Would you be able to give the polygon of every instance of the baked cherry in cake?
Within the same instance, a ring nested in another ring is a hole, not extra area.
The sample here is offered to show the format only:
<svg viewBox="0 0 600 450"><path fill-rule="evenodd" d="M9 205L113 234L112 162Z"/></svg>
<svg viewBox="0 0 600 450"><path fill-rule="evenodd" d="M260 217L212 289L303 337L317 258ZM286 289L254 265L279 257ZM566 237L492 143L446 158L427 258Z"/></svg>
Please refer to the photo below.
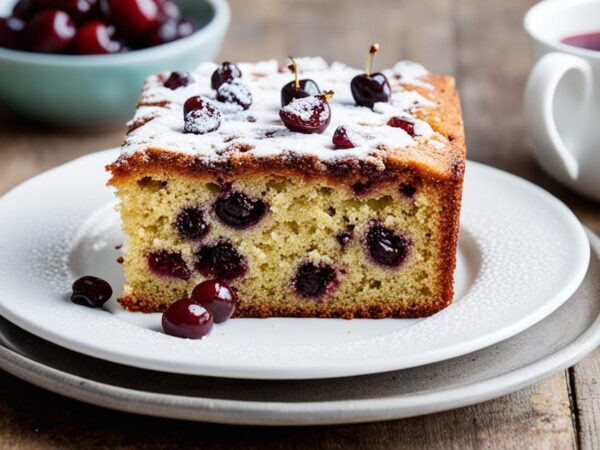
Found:
<svg viewBox="0 0 600 450"><path fill-rule="evenodd" d="M414 121L407 118L397 116L393 116L388 120L387 125L393 127L400 128L407 132L411 136L415 136L415 125Z"/></svg>
<svg viewBox="0 0 600 450"><path fill-rule="evenodd" d="M196 268L203 276L225 280L232 280L243 276L247 270L247 264L245 259L229 241L222 241L214 244L201 246L196 255Z"/></svg>
<svg viewBox="0 0 600 450"><path fill-rule="evenodd" d="M199 206L185 206L178 214L174 222L174 226L179 236L183 239L189 241L199 241L208 233L209 229L208 221L204 212Z"/></svg>
<svg viewBox="0 0 600 450"><path fill-rule="evenodd" d="M234 64L230 62L226 61L226 62L221 63L213 73L211 77L211 87L216 90L224 83L233 81L234 79L241 78L242 74L239 68Z"/></svg>
<svg viewBox="0 0 600 450"><path fill-rule="evenodd" d="M25 48L29 51L47 53L66 53L72 42L76 33L76 27L74 22L68 14L62 11L49 9L37 13L28 23L23 32Z"/></svg>
<svg viewBox="0 0 600 450"><path fill-rule="evenodd" d="M231 317L235 310L238 300L236 293L224 282L217 280L205 280L194 288L191 295L192 300L200 304L210 311L213 317L214 323L222 323Z"/></svg>
<svg viewBox="0 0 600 450"><path fill-rule="evenodd" d="M296 99L281 109L279 113L281 119L284 124L289 130L305 134L322 133L327 127L331 120L331 112L328 100L333 96L333 92L328 91L324 93L314 96L305 97Z"/></svg>
<svg viewBox="0 0 600 450"><path fill-rule="evenodd" d="M357 105L364 106L372 108L375 103L380 102L388 102L391 96L391 87L385 75L381 73L371 73L374 56L379 49L379 44L375 43L370 48L367 64L366 73L355 76L351 82L351 91Z"/></svg>
<svg viewBox="0 0 600 450"><path fill-rule="evenodd" d="M72 290L71 301L77 304L89 307L101 307L109 300L112 295L112 289L109 283L106 281L97 277L91 276L84 276L75 281L72 286Z"/></svg>
<svg viewBox="0 0 600 450"><path fill-rule="evenodd" d="M345 149L354 148L355 146L348 136L347 129L343 126L338 126L335 131L332 137L332 143L336 149Z"/></svg>
<svg viewBox="0 0 600 450"><path fill-rule="evenodd" d="M184 280L188 280L191 276L191 272L181 254L178 252L162 250L146 252L146 258L149 270L153 273L160 276Z"/></svg>
<svg viewBox="0 0 600 450"><path fill-rule="evenodd" d="M371 258L380 265L391 267L397 267L405 260L409 250L410 242L406 237L398 235L393 231L385 227L380 222L373 222L369 228L365 236L365 241L366 247Z"/></svg>
<svg viewBox="0 0 600 450"><path fill-rule="evenodd" d="M218 198L215 204L215 212L218 218L225 224L232 227L242 229L252 226L259 222L266 212L268 208L266 204L260 199L251 197L243 193L234 191L227 191Z"/></svg>
<svg viewBox="0 0 600 450"><path fill-rule="evenodd" d="M416 193L417 189L413 184L406 183L402 183L400 186L400 192L406 197L410 199L413 198Z"/></svg>
<svg viewBox="0 0 600 450"><path fill-rule="evenodd" d="M185 101L183 110L184 116L184 130L186 133L201 134L209 133L218 129L221 123L222 115L217 105L206 97L198 96L194 96Z"/></svg>
<svg viewBox="0 0 600 450"><path fill-rule="evenodd" d="M313 96L320 94L320 90L317 84L311 79L299 79L298 66L294 58L290 57L291 65L287 67L294 72L294 80L284 85L281 91L281 106L283 107L287 105L295 99Z"/></svg>
<svg viewBox="0 0 600 450"><path fill-rule="evenodd" d="M246 110L252 105L252 95L249 89L242 83L239 80L235 79L234 80L221 84L217 90L216 99L221 102L239 105L240 109Z"/></svg>
<svg viewBox="0 0 600 450"><path fill-rule="evenodd" d="M340 245L343 251L350 243L352 240L353 236L352 232L348 231L341 231L343 232L339 232L336 236L336 239Z"/></svg>
<svg viewBox="0 0 600 450"><path fill-rule="evenodd" d="M184 298L176 301L169 306L164 312L162 316L162 326L165 333L177 337L192 339L199 339L207 335L210 331L213 325L213 318L210 312L204 307L192 299Z"/></svg>
<svg viewBox="0 0 600 450"><path fill-rule="evenodd" d="M164 86L172 90L178 89L180 87L184 87L188 85L193 82L193 79L188 71L173 71L164 83Z"/></svg>
<svg viewBox="0 0 600 450"><path fill-rule="evenodd" d="M307 262L302 264L297 270L292 283L295 290L300 296L309 298L312 297L318 297L324 294L332 285L335 279L335 270L331 267L325 264L315 264L311 262Z"/></svg>

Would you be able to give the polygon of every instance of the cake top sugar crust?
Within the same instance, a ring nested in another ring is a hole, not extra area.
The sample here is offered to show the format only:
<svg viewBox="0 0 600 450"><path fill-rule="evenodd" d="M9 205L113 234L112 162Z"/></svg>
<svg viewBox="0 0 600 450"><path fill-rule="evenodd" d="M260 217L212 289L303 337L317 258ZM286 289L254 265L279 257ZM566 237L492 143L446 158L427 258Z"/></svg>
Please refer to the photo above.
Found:
<svg viewBox="0 0 600 450"><path fill-rule="evenodd" d="M391 69L383 71L390 83L392 94L389 102L375 104L372 110L366 107L356 106L350 90L350 81L361 72L336 61L330 65L321 58L297 58L301 78L313 79L322 91L335 91L329 102L331 109L331 123L322 134L303 134L289 131L279 118L281 87L293 80L293 75L275 60L237 64L242 72L241 82L249 88L253 97L252 105L246 111L236 104L219 102L215 99L216 93L210 86L210 77L218 65L206 62L191 73L192 84L172 90L163 85L170 73L163 73L149 77L146 82L133 120L128 123L129 129L118 160L108 168L116 175L124 174L148 160L155 163L159 154L168 159L206 167L250 159L258 166L261 160L277 160L283 164L301 159L311 159L313 168L322 166L325 171L338 164L368 163L383 171L388 166L425 166L429 172L447 175L456 170L457 162L464 166L465 152L460 106L452 77L430 74L422 65L409 61L400 61ZM197 95L206 96L217 104L223 115L220 129L206 134L184 133L183 105L188 98ZM336 150L332 142L332 134L342 124L356 148ZM402 129L388 126L387 121L395 115L414 122L414 138Z"/></svg>

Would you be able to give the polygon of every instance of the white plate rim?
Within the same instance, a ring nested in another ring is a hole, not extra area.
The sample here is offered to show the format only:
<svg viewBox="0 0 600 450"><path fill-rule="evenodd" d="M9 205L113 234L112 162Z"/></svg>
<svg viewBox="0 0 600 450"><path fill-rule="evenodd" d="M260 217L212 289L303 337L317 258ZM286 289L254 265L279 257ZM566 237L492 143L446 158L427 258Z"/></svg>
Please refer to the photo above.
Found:
<svg viewBox="0 0 600 450"><path fill-rule="evenodd" d="M468 165L501 177L507 182L524 186L547 200L569 223L574 233L573 237L576 247L584 253L573 269L573 274L570 280L534 314L530 314L506 327L479 339L432 351L416 354L409 358L404 358L401 364L393 359L370 361L366 364L358 365L354 362L338 363L334 366L324 367L284 367L266 370L261 368L231 365L191 367L185 365L174 367L158 367L155 360L127 354L113 352L69 338L52 330L40 328L37 323L28 320L22 316L14 313L0 300L0 313L21 328L59 345L91 356L136 367L179 373L254 379L294 379L327 378L375 373L417 366L452 358L484 348L512 336L522 331L546 317L562 304L576 289L584 278L589 261L589 244L582 226L571 211L559 200L538 186L512 174L469 160ZM30 181L40 178L69 166L82 163L88 158L97 157L101 154L114 154L118 149L111 149L87 155L33 177ZM0 208L4 199L17 193L27 185L27 181L0 197Z"/></svg>
<svg viewBox="0 0 600 450"><path fill-rule="evenodd" d="M98 406L142 415L227 424L280 426L301 425L327 425L372 422L405 418L434 413L471 405L512 393L570 367L592 352L600 343L600 314L587 329L568 345L551 355L515 370L477 382L446 390L384 399L341 400L320 402L265 402L213 399L147 392L112 385L87 379L47 366L0 345L0 367L15 376L49 391ZM586 228L590 243L596 254L600 256L600 239L593 232Z"/></svg>

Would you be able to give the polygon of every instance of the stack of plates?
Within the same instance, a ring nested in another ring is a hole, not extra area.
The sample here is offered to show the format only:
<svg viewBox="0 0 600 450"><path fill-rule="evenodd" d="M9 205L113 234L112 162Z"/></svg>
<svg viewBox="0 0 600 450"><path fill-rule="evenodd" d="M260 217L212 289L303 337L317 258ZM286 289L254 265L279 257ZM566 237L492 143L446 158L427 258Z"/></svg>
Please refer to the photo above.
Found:
<svg viewBox="0 0 600 450"><path fill-rule="evenodd" d="M572 365L600 344L600 244L598 238L586 231L565 206L543 190L519 178L473 162L468 162L461 222L455 303L444 311L425 319L344 320L326 319L235 319L214 328L209 338L194 342L160 334L160 315L124 312L113 300L102 310L84 308L67 301L72 280L87 273L106 278L118 292L123 282L116 247L124 242L103 166L115 158L117 150L108 150L79 159L27 181L0 199L0 315L0 368L39 386L90 403L131 412L168 417L226 423L274 425L344 423L399 418L455 408L504 395Z"/></svg>

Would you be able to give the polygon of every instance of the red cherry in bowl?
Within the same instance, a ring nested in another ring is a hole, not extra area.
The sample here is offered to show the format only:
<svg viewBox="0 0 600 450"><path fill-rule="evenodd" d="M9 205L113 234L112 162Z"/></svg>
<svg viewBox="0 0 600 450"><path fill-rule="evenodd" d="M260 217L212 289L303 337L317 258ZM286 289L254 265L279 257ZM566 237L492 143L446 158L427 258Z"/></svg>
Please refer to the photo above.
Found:
<svg viewBox="0 0 600 450"><path fill-rule="evenodd" d="M223 84L232 81L237 78L241 78L242 74L239 68L235 64L226 61L221 64L217 68L213 73L211 77L211 87L216 90Z"/></svg>
<svg viewBox="0 0 600 450"><path fill-rule="evenodd" d="M231 317L234 312L238 302L238 298L235 292L224 282L216 280L206 280L196 286L192 292L191 299L197 302L206 308L212 315L215 323L220 323L225 321Z"/></svg>
<svg viewBox="0 0 600 450"><path fill-rule="evenodd" d="M21 35L21 31L25 28L25 22L20 19L16 17L8 17L4 18L0 18L0 47L15 49L19 48L19 39Z"/></svg>
<svg viewBox="0 0 600 450"><path fill-rule="evenodd" d="M121 52L123 45L119 40L114 39L115 31L113 27L106 24L101 21L93 21L85 24L78 29L74 42L73 49L76 54L109 54Z"/></svg>
<svg viewBox="0 0 600 450"><path fill-rule="evenodd" d="M162 316L162 326L165 333L173 336L192 339L199 339L207 335L210 331L213 325L213 319L212 315L205 307L190 299L185 298L176 301L168 307Z"/></svg>
<svg viewBox="0 0 600 450"><path fill-rule="evenodd" d="M285 106L295 99L313 96L320 94L320 90L316 82L310 79L299 79L298 66L294 58L289 57L292 63L288 68L294 72L294 80L284 85L281 91L281 107Z"/></svg>
<svg viewBox="0 0 600 450"><path fill-rule="evenodd" d="M30 51L45 53L66 53L70 46L76 34L76 29L75 24L69 15L63 11L51 9L42 11L36 14L29 22L24 30L25 42L25 48Z"/></svg>
<svg viewBox="0 0 600 450"><path fill-rule="evenodd" d="M155 46L171 42L191 35L195 30L195 26L193 22L186 19L180 20L169 20L154 28L147 35L144 42L146 46Z"/></svg>
<svg viewBox="0 0 600 450"><path fill-rule="evenodd" d="M29 19L38 11L34 4L33 0L19 0L14 6L12 12L12 16L25 20Z"/></svg>
<svg viewBox="0 0 600 450"><path fill-rule="evenodd" d="M383 73L371 73L374 56L379 49L379 45L376 43L371 46L368 59L366 73L355 76L351 82L351 91L357 105L372 108L375 103L380 102L388 102L391 95L391 88L387 79Z"/></svg>
<svg viewBox="0 0 600 450"><path fill-rule="evenodd" d="M102 12L117 29L121 33L129 39L136 42L142 41L147 33L160 24L161 14L161 10L156 0L100 0L100 4Z"/></svg>
<svg viewBox="0 0 600 450"><path fill-rule="evenodd" d="M100 10L98 0L32 0L38 7L39 9L43 9L53 7L67 12L76 22L81 23L101 18Z"/></svg>
<svg viewBox="0 0 600 450"><path fill-rule="evenodd" d="M163 23L170 20L177 21L181 18L181 12L177 4L172 1L168 0L157 0L159 11L159 22Z"/></svg>
<svg viewBox="0 0 600 450"><path fill-rule="evenodd" d="M305 134L322 133L327 127L331 120L331 110L328 101L334 94L330 91L323 92L323 94L296 99L281 109L279 113L281 119L284 124L289 130Z"/></svg>

